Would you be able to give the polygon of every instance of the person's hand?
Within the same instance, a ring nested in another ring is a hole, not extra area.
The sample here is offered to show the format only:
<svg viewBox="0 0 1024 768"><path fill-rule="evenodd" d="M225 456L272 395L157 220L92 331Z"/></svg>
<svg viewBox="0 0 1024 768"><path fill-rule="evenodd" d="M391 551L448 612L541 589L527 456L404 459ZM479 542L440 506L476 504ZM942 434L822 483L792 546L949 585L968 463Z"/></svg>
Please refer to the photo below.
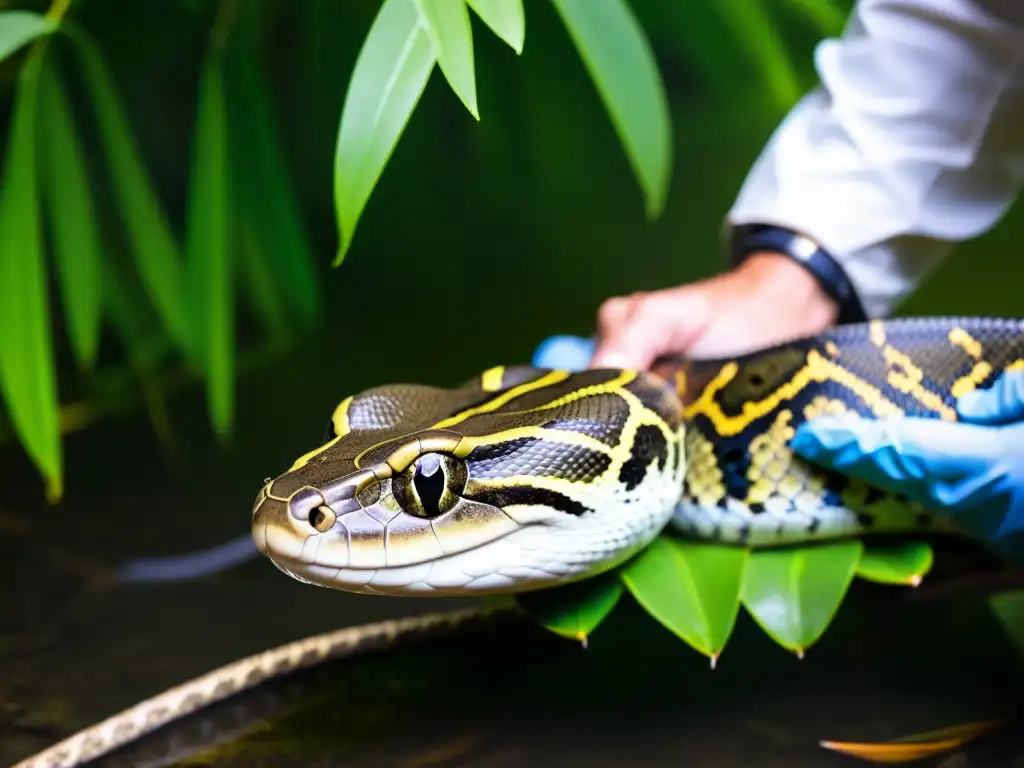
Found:
<svg viewBox="0 0 1024 768"><path fill-rule="evenodd" d="M995 552L1013 561L1024 561L1024 371L1012 371L1001 376L991 388L967 393L957 403L960 423L913 417L872 420L849 416L822 416L800 425L791 443L794 452L811 461L881 489L903 494L935 512L953 515L959 528L989 544Z"/></svg>
<svg viewBox="0 0 1024 768"><path fill-rule="evenodd" d="M803 267L783 255L754 254L735 269L706 280L662 290L607 299L598 310L597 337L593 343L576 337L551 337L538 348L533 364L551 368L599 367L648 369L657 357L671 354L698 357L724 357L747 352L798 336L816 334L832 324L838 312L834 302ZM589 358L581 365L578 360L584 353Z"/></svg>

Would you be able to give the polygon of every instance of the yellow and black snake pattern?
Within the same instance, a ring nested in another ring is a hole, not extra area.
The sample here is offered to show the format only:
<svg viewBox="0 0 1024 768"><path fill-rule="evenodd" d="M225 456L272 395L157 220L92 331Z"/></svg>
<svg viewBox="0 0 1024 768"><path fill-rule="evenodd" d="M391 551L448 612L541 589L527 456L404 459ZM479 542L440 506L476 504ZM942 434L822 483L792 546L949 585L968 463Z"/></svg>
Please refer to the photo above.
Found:
<svg viewBox="0 0 1024 768"><path fill-rule="evenodd" d="M884 532L916 533L944 528L943 516L803 464L787 447L796 426L820 413L850 411L869 418L906 415L956 420L955 399L971 389L989 386L1003 371L1024 368L1024 319L935 317L894 320L839 327L829 332L726 361L661 360L652 374L618 369L571 373L521 367L492 369L455 390L411 385L383 386L343 400L335 409L325 441L260 490L251 517L256 545L282 570L300 580L345 590L383 594L474 594L511 592L556 585L605 571L626 560L668 526L683 535L754 548ZM302 640L235 662L146 700L19 763L15 768L75 768L183 716L269 679L326 660L465 625L490 615L486 607L347 629Z"/></svg>
<svg viewBox="0 0 1024 768"><path fill-rule="evenodd" d="M344 400L335 410L326 442L298 460L288 472L266 483L254 507L252 529L259 548L284 572L308 583L365 593L453 595L512 592L548 587L590 576L623 563L668 526L682 535L756 548L859 535L946 529L950 524L939 514L816 468L793 456L788 445L797 425L819 413L851 412L870 418L906 415L956 420L955 399L972 388L988 386L1001 371L1024 366L1024 322L993 318L912 318L847 325L731 360L700 361L660 360L652 373L629 370L548 371L524 366L492 369L455 390L415 385L382 386Z"/></svg>

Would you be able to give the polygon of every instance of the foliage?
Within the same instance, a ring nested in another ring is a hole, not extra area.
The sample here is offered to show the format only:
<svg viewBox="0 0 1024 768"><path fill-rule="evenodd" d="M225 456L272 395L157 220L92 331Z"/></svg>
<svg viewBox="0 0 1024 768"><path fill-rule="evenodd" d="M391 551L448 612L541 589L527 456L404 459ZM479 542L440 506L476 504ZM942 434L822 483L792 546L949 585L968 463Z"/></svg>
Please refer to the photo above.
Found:
<svg viewBox="0 0 1024 768"><path fill-rule="evenodd" d="M21 10L0 11L0 58L20 58L0 196L0 272L3 276L0 342L0 389L13 433L46 480L49 498L60 498L63 480L61 435L142 397L162 434L167 428L161 405L168 380L195 377L206 381L209 417L217 435L226 440L233 427L236 372L318 325L321 303L311 250L282 156L271 90L261 59L270 2L231 0L182 0L179 7L193 14L210 13L212 21L199 75L186 204L181 222L157 187L104 52L89 31L67 17L71 0L56 0L47 15ZM453 92L475 118L480 119L473 26L478 21L518 55L525 49L526 14L522 0L383 0L365 38L346 89L336 141L334 189L340 261L350 247L358 221L436 65ZM606 110L643 195L649 218L664 211L672 167L673 137L668 101L652 48L628 0L550 0ZM775 9L754 2L745 13L726 2L714 6L783 108L793 102L802 86L770 21ZM83 381L124 383L102 403L69 404L57 363L60 334L49 318L59 306L74 367ZM795 14L821 34L835 34L843 16L829 0L785 0L775 7ZM243 347L238 314L247 304L259 321L259 340ZM107 330L117 338L129 368L127 377L107 364ZM97 205L109 192L119 218L113 227L105 223ZM89 163L91 132L103 157L103 175ZM59 303L48 294L47 252L51 251ZM702 58L700 35L687 33L683 42ZM644 6L645 13L664 14L666 9ZM751 34L763 21L767 34Z"/></svg>
<svg viewBox="0 0 1024 768"><path fill-rule="evenodd" d="M679 539L666 532L616 572L636 600L653 618L715 664L732 633L741 604L773 641L800 657L823 635L835 616L855 577L876 583L918 585L932 567L932 548L924 542L877 545L847 540L755 550ZM589 579L578 585L519 595L517 599L521 607L558 635L573 637L564 627L574 626L578 616L590 617L583 634L588 636L614 607L616 600L607 599L609 575L602 575L600 588L588 588ZM548 607L543 614L532 607L540 603Z"/></svg>

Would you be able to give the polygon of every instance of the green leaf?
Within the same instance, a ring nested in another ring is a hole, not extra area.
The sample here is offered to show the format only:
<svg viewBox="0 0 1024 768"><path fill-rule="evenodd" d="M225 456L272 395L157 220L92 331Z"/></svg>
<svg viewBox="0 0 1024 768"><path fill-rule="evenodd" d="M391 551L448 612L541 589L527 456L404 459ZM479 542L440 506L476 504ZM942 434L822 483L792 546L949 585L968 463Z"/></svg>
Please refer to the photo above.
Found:
<svg viewBox="0 0 1024 768"><path fill-rule="evenodd" d="M25 45L43 36L50 34L56 30L58 26L56 22L36 13L22 10L0 11L0 60L5 59Z"/></svg>
<svg viewBox="0 0 1024 768"><path fill-rule="evenodd" d="M733 630L739 608L741 586L748 553L745 549L694 542L677 541L662 535L621 570L621 577L636 600L657 620L715 663Z"/></svg>
<svg viewBox="0 0 1024 768"><path fill-rule="evenodd" d="M62 458L59 422L59 404L54 366L47 293L47 279L41 229L36 172L37 89L44 48L36 45L30 52L19 74L0 188L0 385L14 431L46 481L48 499L54 503L62 497Z"/></svg>
<svg viewBox="0 0 1024 768"><path fill-rule="evenodd" d="M742 602L758 624L779 644L801 657L806 649L819 639L832 620L853 579L863 548L861 541L844 541L834 543L755 551L751 553L743 584Z"/></svg>
<svg viewBox="0 0 1024 768"><path fill-rule="evenodd" d="M585 645L588 638L613 609L621 596L623 588L615 571L562 587L516 594L516 601L522 609L551 631L563 637L580 641Z"/></svg>
<svg viewBox="0 0 1024 768"><path fill-rule="evenodd" d="M94 367L100 338L102 268L102 251L93 203L93 194L87 172L84 154L63 85L52 63L43 66L39 84L40 158L44 197L52 223L58 276L64 305L70 343L79 367L87 371Z"/></svg>
<svg viewBox="0 0 1024 768"><path fill-rule="evenodd" d="M801 91L796 72L786 52L782 39L772 18L763 5L763 0L749 0L743 3L737 3L733 0L717 0L716 4L724 20L730 25L740 42L739 48L752 57L759 73L766 81L780 108L788 109L799 99Z"/></svg>
<svg viewBox="0 0 1024 768"><path fill-rule="evenodd" d="M233 422L235 354L233 278L231 261L228 216L228 182L226 126L222 72L219 59L213 57L205 64L200 81L188 205L186 254L194 300L193 307L196 324L192 338L206 377L208 406L214 430L221 439L229 433Z"/></svg>
<svg viewBox="0 0 1024 768"><path fill-rule="evenodd" d="M1020 655L1024 656L1024 590L1015 590L996 594L990 597L988 601L993 614L1003 627L1009 639Z"/></svg>
<svg viewBox="0 0 1024 768"><path fill-rule="evenodd" d="M816 25L820 34L828 37L840 35L846 22L846 15L829 0L787 0L791 5Z"/></svg>
<svg viewBox="0 0 1024 768"><path fill-rule="evenodd" d="M645 194L647 215L652 219L660 215L665 203L672 165L671 122L667 98L654 55L642 29L624 0L552 0L562 19L594 83L624 147L632 168Z"/></svg>
<svg viewBox="0 0 1024 768"><path fill-rule="evenodd" d="M357 58L343 107L336 149L334 173L334 193L340 243L334 266L340 265L351 243L360 215L421 95L436 61L430 41L422 26L416 6L408 0L384 0Z"/></svg>
<svg viewBox="0 0 1024 768"><path fill-rule="evenodd" d="M120 102L111 76L94 42L85 32L65 20L61 26L74 43L82 64L82 71L91 95L97 118L100 137L108 161L118 206L121 211L134 258L144 287L175 343L187 352L191 349L189 315L186 301L184 268L179 248L148 173Z"/></svg>
<svg viewBox="0 0 1024 768"><path fill-rule="evenodd" d="M522 0L466 0L467 4L496 35L514 49L517 54L521 54L523 49L525 37L525 18Z"/></svg>
<svg viewBox="0 0 1024 768"><path fill-rule="evenodd" d="M264 73L258 69L259 55L254 42L244 38L246 45L238 44L233 36L230 65L225 64L225 75L229 125L236 129L231 131L231 152L234 178L245 179L245 184L234 185L233 192L251 230L254 241L261 244L259 259L268 271L270 294L251 298L259 307L272 312L275 318L265 315L264 319L275 325L282 312L278 309L270 309L270 305L282 304L290 310L300 328L309 328L320 318L321 294L314 267L313 256L275 127L275 110L272 106Z"/></svg>
<svg viewBox="0 0 1024 768"><path fill-rule="evenodd" d="M867 544L858 564L856 575L865 580L886 584L899 584L917 586L932 567L933 561L933 551L930 545L924 542L907 542L883 546Z"/></svg>
<svg viewBox="0 0 1024 768"><path fill-rule="evenodd" d="M279 285L266 250L263 246L260 238L255 233L258 227L254 225L249 214L243 210L239 210L234 218L238 234L238 253L240 260L239 267L246 291L254 309L263 321L267 331L276 343L283 343L289 334L289 327L277 295Z"/></svg>
<svg viewBox="0 0 1024 768"><path fill-rule="evenodd" d="M448 83L473 116L479 120L475 78L473 44L469 15L464 0L415 0L423 25L431 42L435 57Z"/></svg>

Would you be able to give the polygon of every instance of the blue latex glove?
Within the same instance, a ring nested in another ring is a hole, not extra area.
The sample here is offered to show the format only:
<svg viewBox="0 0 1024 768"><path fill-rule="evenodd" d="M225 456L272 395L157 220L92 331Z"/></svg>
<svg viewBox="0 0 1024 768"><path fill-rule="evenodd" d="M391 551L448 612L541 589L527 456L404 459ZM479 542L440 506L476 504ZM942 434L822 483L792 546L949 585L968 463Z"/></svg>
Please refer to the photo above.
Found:
<svg viewBox="0 0 1024 768"><path fill-rule="evenodd" d="M1024 562L1024 371L1005 373L990 389L974 391L960 398L957 405L960 423L913 417L876 420L830 416L822 416L798 427L791 445L795 452L807 459L874 486L907 496L933 511L951 514L961 529L987 543L997 553L1010 560Z"/></svg>
<svg viewBox="0 0 1024 768"><path fill-rule="evenodd" d="M595 340L569 335L557 335L545 339L535 350L531 364L535 367L579 371L587 368L593 355L595 348Z"/></svg>

